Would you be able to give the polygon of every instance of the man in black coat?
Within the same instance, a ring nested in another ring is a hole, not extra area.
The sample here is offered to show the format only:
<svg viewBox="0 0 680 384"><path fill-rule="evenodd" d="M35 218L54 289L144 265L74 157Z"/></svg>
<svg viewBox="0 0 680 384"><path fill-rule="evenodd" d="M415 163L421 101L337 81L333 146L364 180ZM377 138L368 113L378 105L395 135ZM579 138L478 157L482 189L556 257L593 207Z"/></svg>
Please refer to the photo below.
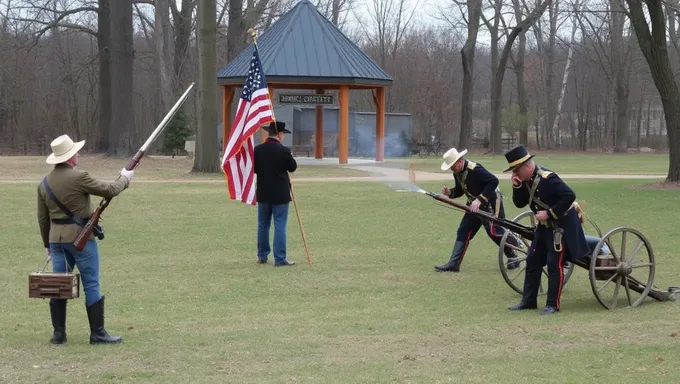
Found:
<svg viewBox="0 0 680 384"><path fill-rule="evenodd" d="M286 257L286 229L289 205L291 198L289 172L294 172L297 168L297 164L289 148L281 144L284 133L292 133L285 128L284 122L272 122L266 129L270 134L264 143L257 145L254 149L254 171L256 175L256 196L258 208L258 222L257 251L258 263L263 264L267 263L268 256L271 251L269 240L269 234L272 217L274 221L274 235L273 244L274 266L286 266L295 265L293 261L288 261Z"/></svg>
<svg viewBox="0 0 680 384"><path fill-rule="evenodd" d="M512 171L513 201L516 207L521 208L529 205L539 223L534 230L534 237L527 256L523 296L520 303L508 308L512 310L533 309L537 308L537 296L543 265L548 265L549 281L546 304L542 314L553 314L560 310L561 291L564 279L563 266L565 259L573 262L582 258L590 252L575 205L576 196L572 189L555 173L534 163L532 157L524 146L518 146L505 154L509 167L504 172Z"/></svg>
<svg viewBox="0 0 680 384"><path fill-rule="evenodd" d="M475 213L481 210L505 219L505 214L501 195L498 189L499 180L482 166L481 164L466 160L463 156L467 153L467 149L460 152L455 148L451 148L443 156L443 162L441 166L441 171L452 170L455 186L452 190L444 186L440 193L454 199L464 195L472 213L465 213L459 225L454 246L449 260L446 264L435 266L436 270L441 272L448 271L459 272L460 266L469 244L483 225L489 238L499 245L505 232L503 228L494 225L487 220L480 219ZM509 261L507 269L516 269L519 265L515 252L510 248L506 248L504 252ZM509 235L507 242L519 248L518 240Z"/></svg>

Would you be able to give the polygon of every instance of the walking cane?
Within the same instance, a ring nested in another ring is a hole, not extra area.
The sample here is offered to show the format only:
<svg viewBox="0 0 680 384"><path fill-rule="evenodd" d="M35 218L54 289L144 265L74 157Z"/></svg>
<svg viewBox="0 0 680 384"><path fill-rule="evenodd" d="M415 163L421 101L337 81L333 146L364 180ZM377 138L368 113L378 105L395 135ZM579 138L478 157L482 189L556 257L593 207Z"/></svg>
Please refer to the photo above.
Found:
<svg viewBox="0 0 680 384"><path fill-rule="evenodd" d="M291 181L290 187L291 197L293 201L294 205L301 234L306 254L308 260L308 264L311 265L311 259L307 244L305 233L303 227L297 206L294 194L293 188L293 184Z"/></svg>

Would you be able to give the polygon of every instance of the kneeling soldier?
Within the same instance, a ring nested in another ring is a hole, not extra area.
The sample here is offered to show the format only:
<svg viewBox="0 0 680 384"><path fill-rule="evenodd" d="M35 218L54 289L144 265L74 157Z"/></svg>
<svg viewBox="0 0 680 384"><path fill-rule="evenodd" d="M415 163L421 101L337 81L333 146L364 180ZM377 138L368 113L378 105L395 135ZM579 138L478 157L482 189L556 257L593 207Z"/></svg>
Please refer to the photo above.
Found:
<svg viewBox="0 0 680 384"><path fill-rule="evenodd" d="M575 208L575 193L556 173L535 164L532 159L535 155L530 155L524 146L519 146L504 154L510 166L504 172L512 171L513 201L516 207L521 208L529 205L539 223L534 230L534 237L527 256L523 296L520 303L508 308L512 310L533 309L537 308L537 295L543 267L547 263L549 278L546 306L541 314L552 314L559 311L561 292L564 278L563 266L565 259L573 262L587 255L589 250L581 223Z"/></svg>
<svg viewBox="0 0 680 384"><path fill-rule="evenodd" d="M473 213L481 210L486 211L501 218L505 218L502 197L498 188L499 180L480 164L464 159L467 149L459 153L456 148L452 148L443 155L444 160L441 166L442 171L452 170L455 186L452 190L444 186L440 193L451 198L456 198L466 195L467 203L472 213L465 213L458 228L455 242L450 259L446 264L435 266L436 271L448 271L459 272L460 266L470 241L474 238L480 227L484 226L487 234L498 246L505 232L503 228L495 226L487 220L481 219ZM503 251L510 260L514 260L517 256L511 248L507 248ZM519 248L519 242L513 237L509 237L507 242ZM518 266L518 262L510 262L507 269L513 269Z"/></svg>

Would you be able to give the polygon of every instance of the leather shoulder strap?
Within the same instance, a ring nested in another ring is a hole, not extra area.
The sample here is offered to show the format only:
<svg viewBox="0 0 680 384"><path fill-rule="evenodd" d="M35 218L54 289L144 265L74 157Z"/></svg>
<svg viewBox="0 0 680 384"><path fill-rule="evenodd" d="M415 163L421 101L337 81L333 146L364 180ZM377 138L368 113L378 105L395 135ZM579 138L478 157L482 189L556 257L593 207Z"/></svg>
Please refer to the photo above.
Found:
<svg viewBox="0 0 680 384"><path fill-rule="evenodd" d="M42 181L42 184L51 200L55 202L55 203L69 218L74 219L74 214L65 206L59 201L47 182L46 177L44 177Z"/></svg>

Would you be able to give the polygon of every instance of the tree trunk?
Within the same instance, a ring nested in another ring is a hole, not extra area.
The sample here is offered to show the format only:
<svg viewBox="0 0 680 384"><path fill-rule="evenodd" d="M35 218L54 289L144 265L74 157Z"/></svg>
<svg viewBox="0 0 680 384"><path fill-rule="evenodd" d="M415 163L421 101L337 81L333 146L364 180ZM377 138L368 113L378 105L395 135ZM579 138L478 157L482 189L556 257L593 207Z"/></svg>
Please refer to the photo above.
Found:
<svg viewBox="0 0 680 384"><path fill-rule="evenodd" d="M474 61L476 42L479 29L481 10L481 0L469 0L467 5L468 11L468 30L467 39L461 51L463 71L462 99L461 104L461 124L459 136L459 148L468 148L471 144L473 114L474 68Z"/></svg>
<svg viewBox="0 0 680 384"><path fill-rule="evenodd" d="M502 16L502 1L498 0L494 0L495 7L494 12L494 21L492 26L487 22L490 34L491 73L492 73L490 86L491 102L491 111L489 131L490 137L489 153L502 153L502 128L500 122L500 114L498 124L494 124L494 98L500 95L499 104L499 112L502 108L502 81L498 84L494 77L500 72L505 73L505 64L503 67L499 66L499 53L498 48L500 19Z"/></svg>
<svg viewBox="0 0 680 384"><path fill-rule="evenodd" d="M626 73L628 67L623 54L624 45L623 32L625 17L623 6L619 0L610 0L611 14L610 13L611 55L612 74L615 79L616 105L615 131L616 135L614 146L614 153L622 153L627 151L628 145L629 127L628 114L628 97L629 93Z"/></svg>
<svg viewBox="0 0 680 384"><path fill-rule="evenodd" d="M558 146L561 146L562 142L561 139L561 135L559 131L559 124L562 110L562 106L566 92L567 87L568 83L569 74L571 69L573 50L574 39L578 23L574 22L572 30L570 43L564 73L561 89L560 96L557 103L556 110L552 131L556 133ZM578 1L574 7L578 8Z"/></svg>
<svg viewBox="0 0 680 384"><path fill-rule="evenodd" d="M133 141L133 135L135 131L133 80L133 63L134 59L133 36L132 0L116 0L111 2L111 67L112 111L111 128L109 137L110 147L107 155L127 157L133 155L138 149Z"/></svg>
<svg viewBox="0 0 680 384"><path fill-rule="evenodd" d="M514 69L516 77L517 87L518 105L522 123L524 125L519 128L520 140L520 144L528 145L528 133L529 121L525 117L528 112L528 98L524 78L524 68L526 45L526 30L524 30L518 35L519 43L517 55L515 62ZM513 4L516 20L520 20L523 13L520 5L519 0L513 0Z"/></svg>
<svg viewBox="0 0 680 384"><path fill-rule="evenodd" d="M552 0L546 0L540 4L524 19L516 25L508 36L502 53L499 62L498 69L495 74L494 79L494 84L493 93L491 97L492 109L492 131L500 131L502 107L502 85L507 64L512 46L515 39L521 32L529 28L543 13ZM501 137L495 137L492 143L493 153L498 154L502 152Z"/></svg>
<svg viewBox="0 0 680 384"><path fill-rule="evenodd" d="M546 98L545 103L546 107L545 112L546 119L544 125L545 132L544 135L545 144L547 149L552 149L555 145L556 132L552 130L550 124L554 121L555 113L555 102L553 92L554 84L553 86L554 78L555 48L557 31L558 1L549 5L549 29L547 49L544 50L545 86Z"/></svg>
<svg viewBox="0 0 680 384"><path fill-rule="evenodd" d="M637 110L637 120L636 129L637 133L636 138L636 147L640 149L641 143L641 139L642 117L642 112L643 102L644 98L640 97Z"/></svg>
<svg viewBox="0 0 680 384"><path fill-rule="evenodd" d="M171 55L170 54L170 9L168 0L155 0L155 16L154 37L156 60L156 74L158 98L159 102L158 109L156 116L159 123L172 106L173 87L173 80L169 67Z"/></svg>
<svg viewBox="0 0 680 384"><path fill-rule="evenodd" d="M173 93L177 99L188 87L189 77L189 45L192 29L192 13L194 9L194 1L190 0L182 0L181 5L181 10L177 12L173 12L174 28L174 47L173 68L175 79Z"/></svg>
<svg viewBox="0 0 680 384"><path fill-rule="evenodd" d="M98 133L95 148L95 152L102 153L109 153L111 149L110 143L111 133L112 105L111 66L111 48L110 50L111 36L110 0L99 0L98 7L98 16L97 39L99 54L99 94Z"/></svg>
<svg viewBox="0 0 680 384"><path fill-rule="evenodd" d="M645 18L641 0L626 0L629 6L631 22L635 31L642 52L649 66L651 74L660 96L664 111L667 132L668 146L670 155L667 182L680 182L680 91L675 80L668 54L666 35L666 26L663 5L660 1L649 0L645 1L651 23L651 32Z"/></svg>
<svg viewBox="0 0 680 384"><path fill-rule="evenodd" d="M242 43L243 39L243 4L242 0L229 0L228 24L227 39L227 60L228 62L234 59L240 52L244 46Z"/></svg>
<svg viewBox="0 0 680 384"><path fill-rule="evenodd" d="M196 151L192 172L216 172L220 169L218 156L217 125L217 111L216 54L216 36L217 32L216 19L216 7L215 0L199 0L197 12L198 32L199 65L198 100L199 106Z"/></svg>

